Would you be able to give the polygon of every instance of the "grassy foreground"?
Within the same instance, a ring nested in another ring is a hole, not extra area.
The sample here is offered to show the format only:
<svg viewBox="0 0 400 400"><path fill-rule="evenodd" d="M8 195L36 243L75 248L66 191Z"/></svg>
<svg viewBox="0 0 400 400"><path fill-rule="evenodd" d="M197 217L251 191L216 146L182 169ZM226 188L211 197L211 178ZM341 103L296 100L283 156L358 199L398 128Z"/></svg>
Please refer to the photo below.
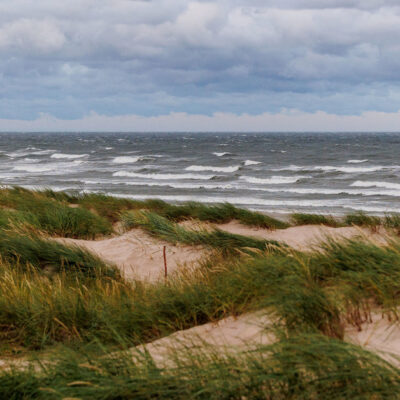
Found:
<svg viewBox="0 0 400 400"><path fill-rule="evenodd" d="M275 243L227 233L217 229L190 230L177 223L189 219L213 222L226 222L235 219L253 226L275 228L285 227L265 216L228 205L208 206L192 203L179 206L157 201L140 202L100 195L75 196L49 191L34 192L16 188L0 191L0 379L0 399L280 399L398 399L400 391L400 370L377 355L343 341L346 327L361 327L376 309L396 324L400 302L400 240L396 238L385 246L366 241L352 240L325 243L320 251L300 252ZM148 283L125 281L114 267L85 251L48 239L52 236L99 238L113 233L112 223L120 221L128 228L137 227L168 242L207 246L213 251L195 270L187 270L169 277L167 282ZM137 350L121 351L165 336L180 330L261 309L268 315L276 341L270 345L222 351L207 346L179 351L165 365L159 365L148 353ZM295 225L308 223L335 226L344 224L381 225L397 230L398 222L395 216L370 221L361 213L350 221L345 219L338 224L330 217L298 215L291 218ZM1 368L1 358L13 360L19 352L25 361L36 354L42 361L29 367Z"/></svg>

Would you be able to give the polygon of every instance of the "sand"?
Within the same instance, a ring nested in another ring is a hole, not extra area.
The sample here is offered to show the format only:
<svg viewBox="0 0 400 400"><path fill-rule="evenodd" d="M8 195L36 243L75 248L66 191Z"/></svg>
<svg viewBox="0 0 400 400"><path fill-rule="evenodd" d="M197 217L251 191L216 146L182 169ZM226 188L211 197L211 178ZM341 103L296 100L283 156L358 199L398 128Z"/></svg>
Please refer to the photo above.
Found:
<svg viewBox="0 0 400 400"><path fill-rule="evenodd" d="M154 238L139 229L134 229L120 236L99 240L84 240L60 238L57 240L63 243L76 245L89 251L97 255L104 260L117 266L127 279L136 279L153 282L164 278L164 268L163 247L166 246L166 254L168 275L178 270L192 265L206 255L208 251L198 246L194 247L179 245L174 245Z"/></svg>
<svg viewBox="0 0 400 400"><path fill-rule="evenodd" d="M168 336L140 346L131 349L131 354L136 355L145 351L150 354L158 365L162 365L169 360L175 355L183 355L185 349L190 349L194 351L207 348L214 351L234 351L247 350L258 345L265 345L273 343L276 339L272 332L267 329L271 324L271 320L263 311L254 313L244 314L237 317L228 317L217 322L213 322L193 327L189 329L178 331Z"/></svg>
<svg viewBox="0 0 400 400"><path fill-rule="evenodd" d="M197 246L173 245L153 237L139 229L134 229L119 236L100 240L83 240L60 238L56 240L69 244L77 245L97 255L106 261L116 265L127 279L136 279L154 282L164 277L163 247L166 246L166 250L168 274L178 271L188 266L195 266L197 262L210 253L207 249ZM335 228L317 225L301 226L278 230L270 230L245 226L236 221L225 224L216 225L187 221L181 224L190 229L212 229L216 227L227 232L281 242L299 250L309 250L328 238L337 240L345 238L365 237L383 243L385 232L373 233L368 229L363 229L356 227L347 227Z"/></svg>
<svg viewBox="0 0 400 400"><path fill-rule="evenodd" d="M233 221L226 224L217 225L219 229L232 233L244 235L269 240L274 240L285 243L291 247L298 250L309 250L315 247L319 244L327 239L332 239L336 240L363 237L382 243L385 241L385 236L386 232L383 230L374 234L369 228L349 227L342 227L336 228L319 225L309 225L292 227L285 229L270 230L245 226L236 221Z"/></svg>

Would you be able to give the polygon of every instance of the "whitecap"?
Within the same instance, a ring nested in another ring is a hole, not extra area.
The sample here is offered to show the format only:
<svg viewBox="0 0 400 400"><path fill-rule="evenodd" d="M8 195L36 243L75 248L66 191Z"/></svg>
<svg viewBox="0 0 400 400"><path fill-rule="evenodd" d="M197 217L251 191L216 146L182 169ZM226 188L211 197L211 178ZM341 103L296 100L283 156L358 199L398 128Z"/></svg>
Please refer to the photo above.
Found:
<svg viewBox="0 0 400 400"><path fill-rule="evenodd" d="M114 163L121 164L134 163L139 161L140 157L121 156L120 156L119 157L115 157L112 162Z"/></svg>
<svg viewBox="0 0 400 400"><path fill-rule="evenodd" d="M75 159L85 157L89 155L87 154L69 154L59 153L55 153L50 156L50 158L59 159Z"/></svg>
<svg viewBox="0 0 400 400"><path fill-rule="evenodd" d="M335 166L303 166L292 165L288 166L274 169L270 169L273 171L315 171L332 172L355 173L360 173L380 171L381 170L391 168L399 168L394 166L392 167L379 166L363 167L357 167Z"/></svg>
<svg viewBox="0 0 400 400"><path fill-rule="evenodd" d="M364 159L360 160L356 159L350 159L352 160L348 160L347 163L355 164L364 163L368 161L368 159Z"/></svg>
<svg viewBox="0 0 400 400"><path fill-rule="evenodd" d="M227 152L213 152L212 154L216 155L218 157L222 157L226 155L228 155L231 153Z"/></svg>
<svg viewBox="0 0 400 400"><path fill-rule="evenodd" d="M147 174L130 172L128 171L118 171L114 173L113 172L113 176L120 177L133 177L147 179L152 179L169 180L167 179L176 180L184 179L203 180L208 180L212 179L215 175L209 175L187 174L176 174L164 173L166 174L159 173Z"/></svg>
<svg viewBox="0 0 400 400"><path fill-rule="evenodd" d="M250 160L246 160L244 163L245 166L248 166L261 164L261 162L257 161Z"/></svg>
<svg viewBox="0 0 400 400"><path fill-rule="evenodd" d="M19 165L21 166L16 166L12 169L15 171L34 172L32 173L39 172L46 172L54 170L52 169L54 168L43 166L25 165Z"/></svg>
<svg viewBox="0 0 400 400"><path fill-rule="evenodd" d="M203 166L193 165L186 168L184 170L191 171L201 172L204 171L223 172L230 173L238 171L240 168L240 166L219 167L209 166Z"/></svg>
<svg viewBox="0 0 400 400"><path fill-rule="evenodd" d="M168 187L178 189L204 189L208 190L221 189L232 189L235 187L230 184L203 184L201 183L197 184L193 183L175 182L150 182L139 181L135 182L122 182L125 184L131 186L139 186L162 187Z"/></svg>
<svg viewBox="0 0 400 400"><path fill-rule="evenodd" d="M349 186L358 187L373 187L389 189L400 189L400 184L398 183L387 182L377 181L355 181Z"/></svg>
<svg viewBox="0 0 400 400"><path fill-rule="evenodd" d="M241 176L240 179L253 184L283 184L294 183L301 179L306 178L308 177L306 176L294 176L290 177L282 176L274 176L267 178L260 178L248 176Z"/></svg>

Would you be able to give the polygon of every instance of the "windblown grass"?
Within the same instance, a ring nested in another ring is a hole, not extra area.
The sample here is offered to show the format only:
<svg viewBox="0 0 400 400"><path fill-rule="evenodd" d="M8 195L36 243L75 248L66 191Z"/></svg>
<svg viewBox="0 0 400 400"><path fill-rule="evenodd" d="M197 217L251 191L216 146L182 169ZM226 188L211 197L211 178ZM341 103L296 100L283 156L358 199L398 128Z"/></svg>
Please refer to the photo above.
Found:
<svg viewBox="0 0 400 400"><path fill-rule="evenodd" d="M197 202L189 202L178 205L171 204L157 199L150 199L141 201L122 198L118 198L102 194L94 193L87 193L77 196L70 196L46 190L45 195L51 198L76 204L86 209L95 211L99 215L108 219L112 222L117 222L121 213L130 210L138 210L140 209L152 211L168 219L176 222L188 219L200 219L198 220L219 223L226 223L235 219L246 225L260 227L270 229L282 229L288 227L288 224L284 222L264 214L243 209L234 206L228 203L213 205L208 205Z"/></svg>
<svg viewBox="0 0 400 400"><path fill-rule="evenodd" d="M134 399L200 399L209 400L230 399L234 400L251 399L281 400L329 398L333 400L354 399L397 399L400 388L399 371L378 357L356 346L318 335L301 335L288 338L269 346L260 346L252 351L241 353L228 352L220 353L207 349L187 351L177 355L169 368L159 367L149 355L134 354L85 360L71 353L64 354L62 359L49 367L43 366L40 371L28 370L11 370L0 373L0 384L4 398L13 399L99 399L117 400Z"/></svg>
<svg viewBox="0 0 400 400"><path fill-rule="evenodd" d="M121 219L124 225L127 229L139 227L145 230L151 234L164 240L174 243L181 243L189 245L202 245L217 248L226 253L234 252L238 248L245 249L252 249L265 250L269 244L279 247L278 243L274 241L268 241L230 233L218 229L208 230L189 230L155 213L144 211L131 211L122 215Z"/></svg>
<svg viewBox="0 0 400 400"><path fill-rule="evenodd" d="M382 223L381 219L379 217L373 216L368 215L362 212L356 212L358 213L350 214L346 215L344 221L346 225L353 225L367 227L371 228L373 230L377 230L377 229Z"/></svg>
<svg viewBox="0 0 400 400"><path fill-rule="evenodd" d="M12 189L4 189L0 190L0 205L8 209L0 210L0 223L2 227L16 224L28 224L51 235L76 238L92 239L100 235L106 235L112 233L112 227L109 221L92 213L87 210L80 208L72 208L66 203L58 201L62 198L64 200L64 196L59 196L56 200L47 198L47 195L40 192L36 192L17 187ZM69 198L66 194L65 198Z"/></svg>
<svg viewBox="0 0 400 400"><path fill-rule="evenodd" d="M295 213L291 215L291 220L293 224L298 226L303 225L324 225L334 227L338 227L343 225L337 220L334 217L327 215L311 214L299 213Z"/></svg>
<svg viewBox="0 0 400 400"><path fill-rule="evenodd" d="M44 239L33 233L20 233L9 231L0 231L0 253L3 260L12 264L27 268L31 266L40 270L46 270L50 272L70 271L81 272L89 276L99 274L104 274L112 276L118 276L115 268L107 265L97 257L85 251L78 247L73 247L64 245L55 241Z"/></svg>
<svg viewBox="0 0 400 400"><path fill-rule="evenodd" d="M173 332L232 315L236 315L253 310L266 309L279 328L288 333L320 332L332 337L342 338L345 321L359 325L361 319L353 310L369 305L371 300L382 306L382 310L391 311L399 299L400 253L391 249L378 250L372 245L351 243L342 247L330 247L323 253L315 255L282 251L234 260L210 259L195 271L181 275L169 277L168 283L147 284L99 279L93 279L89 281L73 280L66 274L60 274L48 279L40 275L4 266L0 287L0 326L11 327L15 338L24 343L45 344L70 340L87 342L97 338L106 343L116 344L122 340L132 345L155 339ZM362 256L378 254L378 260L370 259L370 266L365 266L361 260L354 261L354 251ZM385 262L379 265L381 257Z"/></svg>

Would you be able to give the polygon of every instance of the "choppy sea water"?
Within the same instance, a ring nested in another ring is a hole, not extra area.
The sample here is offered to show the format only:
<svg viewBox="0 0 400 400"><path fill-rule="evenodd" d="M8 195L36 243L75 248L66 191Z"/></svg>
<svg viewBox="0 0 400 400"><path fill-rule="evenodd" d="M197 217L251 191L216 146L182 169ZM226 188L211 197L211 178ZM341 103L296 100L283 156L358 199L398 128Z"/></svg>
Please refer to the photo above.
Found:
<svg viewBox="0 0 400 400"><path fill-rule="evenodd" d="M160 133L156 134L100 133L1 133L0 138L0 184L83 192L99 192L136 199L158 198L173 202L194 200L208 203L225 201L251 209L276 212L315 212L339 214L360 210L370 213L400 212L400 134L367 133L351 134L328 133L246 134L241 133L221 134Z"/></svg>

